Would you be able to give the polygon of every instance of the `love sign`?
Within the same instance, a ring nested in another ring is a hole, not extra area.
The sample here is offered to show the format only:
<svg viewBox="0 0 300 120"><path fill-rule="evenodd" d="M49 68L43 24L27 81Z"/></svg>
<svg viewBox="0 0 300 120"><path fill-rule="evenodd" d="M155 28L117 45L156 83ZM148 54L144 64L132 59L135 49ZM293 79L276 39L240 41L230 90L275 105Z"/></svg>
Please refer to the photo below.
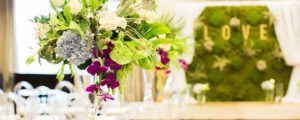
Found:
<svg viewBox="0 0 300 120"><path fill-rule="evenodd" d="M222 34L221 34L223 39L225 40L229 40L231 37L231 26L229 25L223 25L221 29L222 30ZM251 26L248 24L244 24L246 25L241 25L242 32L243 38L244 40L248 40L250 34ZM268 39L267 36L267 32L266 28L269 26L266 24L260 24L259 26L260 30L259 28L260 38L261 40L265 40ZM204 25L204 34L203 32L204 36L204 39L207 40L211 39L209 35L208 34L208 29L207 25Z"/></svg>
<svg viewBox="0 0 300 120"><path fill-rule="evenodd" d="M273 15L269 11L266 6L220 6L216 7L206 7L199 17L195 20L194 27L195 50L193 60L186 74L187 82L191 84L200 83L209 83L211 90L207 92L207 99L210 101L239 101L264 100L264 93L260 86L262 81L274 78L278 82L284 83L285 87L283 88L287 88L291 72L291 68L286 65L283 59L280 47L278 43L274 29L275 19Z"/></svg>

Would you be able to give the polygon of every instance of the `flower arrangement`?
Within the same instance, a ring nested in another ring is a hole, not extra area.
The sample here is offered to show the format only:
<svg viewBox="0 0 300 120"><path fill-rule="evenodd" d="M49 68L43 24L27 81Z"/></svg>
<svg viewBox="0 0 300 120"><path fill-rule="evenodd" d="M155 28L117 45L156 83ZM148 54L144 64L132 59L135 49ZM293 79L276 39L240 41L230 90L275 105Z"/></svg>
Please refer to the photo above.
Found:
<svg viewBox="0 0 300 120"><path fill-rule="evenodd" d="M210 90L209 83L201 84L203 83L198 83L194 85L192 91L194 92L192 93L199 94L204 94Z"/></svg>
<svg viewBox="0 0 300 120"><path fill-rule="evenodd" d="M261 86L263 90L267 90L266 91L270 90L274 90L275 86L275 80L273 79L272 79L262 82Z"/></svg>
<svg viewBox="0 0 300 120"><path fill-rule="evenodd" d="M94 93L100 96L100 100L106 101L115 99L111 95L118 87L121 93L124 87L122 78L131 70L133 65L137 65L144 69L161 69L168 70L170 64L180 64L178 59L184 50L185 40L177 37L176 35L180 26L175 22L174 17L165 15L160 17L156 14L155 9L146 9L141 0L127 0L118 6L116 10L109 10L106 5L107 0L50 0L51 6L55 12L45 16L36 16L32 21L36 23L36 36L39 41L40 48L37 53L38 59L44 59L53 64L63 64L57 75L58 80L64 79L64 69L67 64L72 74L75 69L86 70L91 76L95 76L96 80L95 83L86 88L86 92ZM35 60L35 56L30 56L27 61L28 65ZM102 87L107 87L109 91L103 91Z"/></svg>
<svg viewBox="0 0 300 120"><path fill-rule="evenodd" d="M196 83L198 84L194 84L192 88L193 95L200 104L204 104L206 101L206 93L210 90L209 83L201 84L203 83Z"/></svg>

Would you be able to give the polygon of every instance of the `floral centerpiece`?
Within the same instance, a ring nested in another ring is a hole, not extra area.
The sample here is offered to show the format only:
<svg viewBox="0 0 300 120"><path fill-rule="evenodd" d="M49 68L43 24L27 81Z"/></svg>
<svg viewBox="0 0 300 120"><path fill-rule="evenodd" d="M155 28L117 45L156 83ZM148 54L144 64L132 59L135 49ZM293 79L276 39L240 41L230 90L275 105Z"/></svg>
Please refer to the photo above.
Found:
<svg viewBox="0 0 300 120"><path fill-rule="evenodd" d="M210 90L209 83L201 84L203 83L196 83L198 84L194 84L192 90L197 101L199 101L200 104L204 104L206 101L206 93Z"/></svg>
<svg viewBox="0 0 300 120"><path fill-rule="evenodd" d="M32 21L37 24L35 30L40 48L37 53L38 60L44 59L53 64L61 64L62 66L57 75L57 80L63 80L65 67L67 66L73 74L75 69L86 70L91 76L95 76L95 83L86 88L86 92L94 93L100 96L100 101L113 100L112 94L118 87L121 93L124 86L123 78L131 70L133 65L137 65L144 69L163 69L168 71L168 66L172 63L179 64L178 56L184 51L184 40L177 38L178 26L172 16L164 15L160 17L156 14L155 9L150 9L144 6L141 0L127 0L121 4L114 10L109 10L107 4L107 0L50 0L51 6L55 12L45 16L36 16ZM34 61L36 56L30 56L27 60L28 65ZM107 87L109 91L103 91L101 87Z"/></svg>
<svg viewBox="0 0 300 120"><path fill-rule="evenodd" d="M275 81L274 79L269 79L271 80L267 80L263 82L262 82L261 86L262 88L265 92L265 101L269 102L273 102L274 100L274 95Z"/></svg>

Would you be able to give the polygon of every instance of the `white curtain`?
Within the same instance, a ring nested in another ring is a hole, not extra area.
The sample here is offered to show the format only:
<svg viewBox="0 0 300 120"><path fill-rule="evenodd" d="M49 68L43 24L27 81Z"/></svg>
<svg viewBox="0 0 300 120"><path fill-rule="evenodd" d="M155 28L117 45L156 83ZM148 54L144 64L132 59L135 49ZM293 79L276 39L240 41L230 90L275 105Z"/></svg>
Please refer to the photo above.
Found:
<svg viewBox="0 0 300 120"><path fill-rule="evenodd" d="M287 64L294 67L292 72L288 90L286 95L283 100L285 101L283 102L296 102L300 103L300 92L298 86L299 83L300 85L300 12L300 1L295 1L291 2L283 2L280 4L272 5L268 5L268 6L270 10L276 18L275 29L276 34L279 41L280 46L282 50L284 58Z"/></svg>
<svg viewBox="0 0 300 120"><path fill-rule="evenodd" d="M300 1L293 0L279 1L218 1L208 2L210 1L203 2L199 2L190 0L183 2L178 2L175 6L176 13L186 18L186 24L183 30L183 34L186 36L190 36L189 42L189 46L194 46L194 40L193 31L194 21L200 14L206 6L230 6L253 5L266 5L275 16L276 18L275 31L284 56L284 58L287 64L294 67L291 76L287 94L284 98L284 102L300 102L300 91L297 84L300 84L300 12ZM176 82L181 83L185 80L185 75L183 71L177 71L174 78ZM190 47L191 54L185 55L185 59L190 63L192 61L194 49L193 47Z"/></svg>

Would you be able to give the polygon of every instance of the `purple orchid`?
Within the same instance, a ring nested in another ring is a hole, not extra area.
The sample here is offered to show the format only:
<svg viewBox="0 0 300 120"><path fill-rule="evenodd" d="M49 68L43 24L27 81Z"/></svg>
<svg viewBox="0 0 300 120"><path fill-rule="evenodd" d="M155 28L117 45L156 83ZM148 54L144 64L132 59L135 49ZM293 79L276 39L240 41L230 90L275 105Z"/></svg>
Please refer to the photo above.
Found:
<svg viewBox="0 0 300 120"><path fill-rule="evenodd" d="M93 64L89 66L88 65L87 72L94 76L95 75L100 73L101 72L105 73L106 71L107 73L108 67L104 66L101 66L101 63L99 61L95 61L94 63L93 61Z"/></svg>
<svg viewBox="0 0 300 120"><path fill-rule="evenodd" d="M100 88L95 84L94 84L90 85L90 86L86 88L86 92L92 93L97 92Z"/></svg>
<svg viewBox="0 0 300 120"><path fill-rule="evenodd" d="M107 58L106 59L104 65L108 67L109 67L114 70L118 70L122 69L122 65L119 64L114 61L109 57Z"/></svg>
<svg viewBox="0 0 300 120"><path fill-rule="evenodd" d="M118 87L119 86L119 82L115 79L115 77L114 73L108 73L106 77L106 79L102 80L100 84L102 85L100 86L105 86L106 84L108 88L114 89Z"/></svg>
<svg viewBox="0 0 300 120"><path fill-rule="evenodd" d="M179 59L179 63L180 63L182 68L186 71L187 71L188 67L188 63L183 59Z"/></svg>
<svg viewBox="0 0 300 120"><path fill-rule="evenodd" d="M92 51L92 55L96 58L100 57L101 56L102 56L101 52L98 50L97 52L97 48L93 48Z"/></svg>
<svg viewBox="0 0 300 120"><path fill-rule="evenodd" d="M100 101L107 101L107 99L114 100L115 100L111 94L102 93L100 96Z"/></svg>
<svg viewBox="0 0 300 120"><path fill-rule="evenodd" d="M164 65L168 64L170 61L170 59L168 57L168 52L163 50L163 49L160 48L157 50L160 56L161 63Z"/></svg>
<svg viewBox="0 0 300 120"><path fill-rule="evenodd" d="M112 50L112 48L108 47L108 48L103 50L103 54L100 56L103 58L108 58L110 53Z"/></svg>

